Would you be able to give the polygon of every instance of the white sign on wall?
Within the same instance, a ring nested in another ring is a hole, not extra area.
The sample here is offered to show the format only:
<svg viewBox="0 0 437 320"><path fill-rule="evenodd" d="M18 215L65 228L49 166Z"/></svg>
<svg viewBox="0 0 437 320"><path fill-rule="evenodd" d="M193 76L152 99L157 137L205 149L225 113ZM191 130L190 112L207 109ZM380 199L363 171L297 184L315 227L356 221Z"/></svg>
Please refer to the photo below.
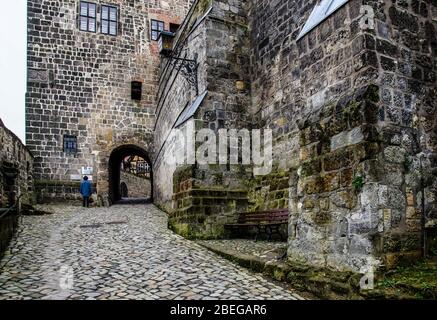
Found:
<svg viewBox="0 0 437 320"><path fill-rule="evenodd" d="M93 173L93 168L91 167L82 167L82 174L85 175L92 175Z"/></svg>
<svg viewBox="0 0 437 320"><path fill-rule="evenodd" d="M71 175L71 180L74 181L80 181L82 180L82 176L80 175Z"/></svg>

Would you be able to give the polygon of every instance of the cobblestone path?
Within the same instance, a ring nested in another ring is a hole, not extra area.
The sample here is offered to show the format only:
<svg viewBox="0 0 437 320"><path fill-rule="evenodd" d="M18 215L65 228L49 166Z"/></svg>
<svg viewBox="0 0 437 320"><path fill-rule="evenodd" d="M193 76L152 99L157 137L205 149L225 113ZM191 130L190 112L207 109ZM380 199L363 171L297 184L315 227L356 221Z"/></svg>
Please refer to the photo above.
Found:
<svg viewBox="0 0 437 320"><path fill-rule="evenodd" d="M53 206L49 208L53 215L25 217L18 236L12 243L12 254L8 252L1 262L0 287L0 299L143 299L147 300L160 299L299 299L299 296L221 258L193 242L184 239L167 230L167 222L166 215L151 205L121 205L108 208L98 208L86 210L81 208Z"/></svg>

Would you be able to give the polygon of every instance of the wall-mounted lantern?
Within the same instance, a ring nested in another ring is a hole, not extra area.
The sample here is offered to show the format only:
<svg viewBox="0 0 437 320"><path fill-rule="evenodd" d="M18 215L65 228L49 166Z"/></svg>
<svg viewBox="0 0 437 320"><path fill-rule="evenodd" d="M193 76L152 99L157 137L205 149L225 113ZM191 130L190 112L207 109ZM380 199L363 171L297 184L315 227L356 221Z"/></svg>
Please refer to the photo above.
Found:
<svg viewBox="0 0 437 320"><path fill-rule="evenodd" d="M172 32L166 31L161 31L158 37L158 42L159 52L163 57L164 59L168 59L175 69L177 69L195 89L197 95L199 94L198 83L198 69L197 54L195 59L188 59L179 57L173 50L174 42L176 34Z"/></svg>
<svg viewBox="0 0 437 320"><path fill-rule="evenodd" d="M173 44L175 36L175 33L170 32L166 31L161 31L158 37L158 41L159 53L162 55L166 56L170 55L173 49Z"/></svg>

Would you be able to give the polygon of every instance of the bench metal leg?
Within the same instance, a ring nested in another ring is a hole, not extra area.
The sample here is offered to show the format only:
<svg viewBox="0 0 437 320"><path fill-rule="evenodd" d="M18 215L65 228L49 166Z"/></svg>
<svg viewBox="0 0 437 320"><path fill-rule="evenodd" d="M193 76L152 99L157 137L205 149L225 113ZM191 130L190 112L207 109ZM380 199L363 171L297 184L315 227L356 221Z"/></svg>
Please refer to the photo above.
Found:
<svg viewBox="0 0 437 320"><path fill-rule="evenodd" d="M256 226L257 231L255 237L255 239L254 239L256 243L258 241L258 237L261 231L260 228L260 226Z"/></svg>
<svg viewBox="0 0 437 320"><path fill-rule="evenodd" d="M271 241L272 239L272 228L270 227L266 227L266 231L268 238L267 236L267 241Z"/></svg>
<svg viewBox="0 0 437 320"><path fill-rule="evenodd" d="M282 241L282 237L279 230L279 226L275 226L274 228L275 230L275 234L277 234Z"/></svg>
<svg viewBox="0 0 437 320"><path fill-rule="evenodd" d="M282 241L283 239L283 237L280 231L280 226L269 226L265 229L269 230L267 231L268 235L268 241L272 241L273 237L273 233L274 234L278 235L281 239Z"/></svg>

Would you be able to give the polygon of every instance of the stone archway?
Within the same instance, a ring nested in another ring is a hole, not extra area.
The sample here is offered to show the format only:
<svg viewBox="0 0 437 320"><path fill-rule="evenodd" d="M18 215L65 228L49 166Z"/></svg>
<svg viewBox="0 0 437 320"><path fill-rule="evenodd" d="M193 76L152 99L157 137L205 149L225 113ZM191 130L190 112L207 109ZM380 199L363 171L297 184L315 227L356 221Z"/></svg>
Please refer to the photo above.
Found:
<svg viewBox="0 0 437 320"><path fill-rule="evenodd" d="M108 198L111 203L115 203L122 199L122 195L120 186L121 174L120 166L124 158L128 156L135 155L140 157L147 161L150 165L152 163L150 159L149 154L142 148L138 146L134 145L123 145L114 149L109 157L108 166ZM151 192L149 200L153 202L153 172L151 169L150 173L151 187Z"/></svg>

